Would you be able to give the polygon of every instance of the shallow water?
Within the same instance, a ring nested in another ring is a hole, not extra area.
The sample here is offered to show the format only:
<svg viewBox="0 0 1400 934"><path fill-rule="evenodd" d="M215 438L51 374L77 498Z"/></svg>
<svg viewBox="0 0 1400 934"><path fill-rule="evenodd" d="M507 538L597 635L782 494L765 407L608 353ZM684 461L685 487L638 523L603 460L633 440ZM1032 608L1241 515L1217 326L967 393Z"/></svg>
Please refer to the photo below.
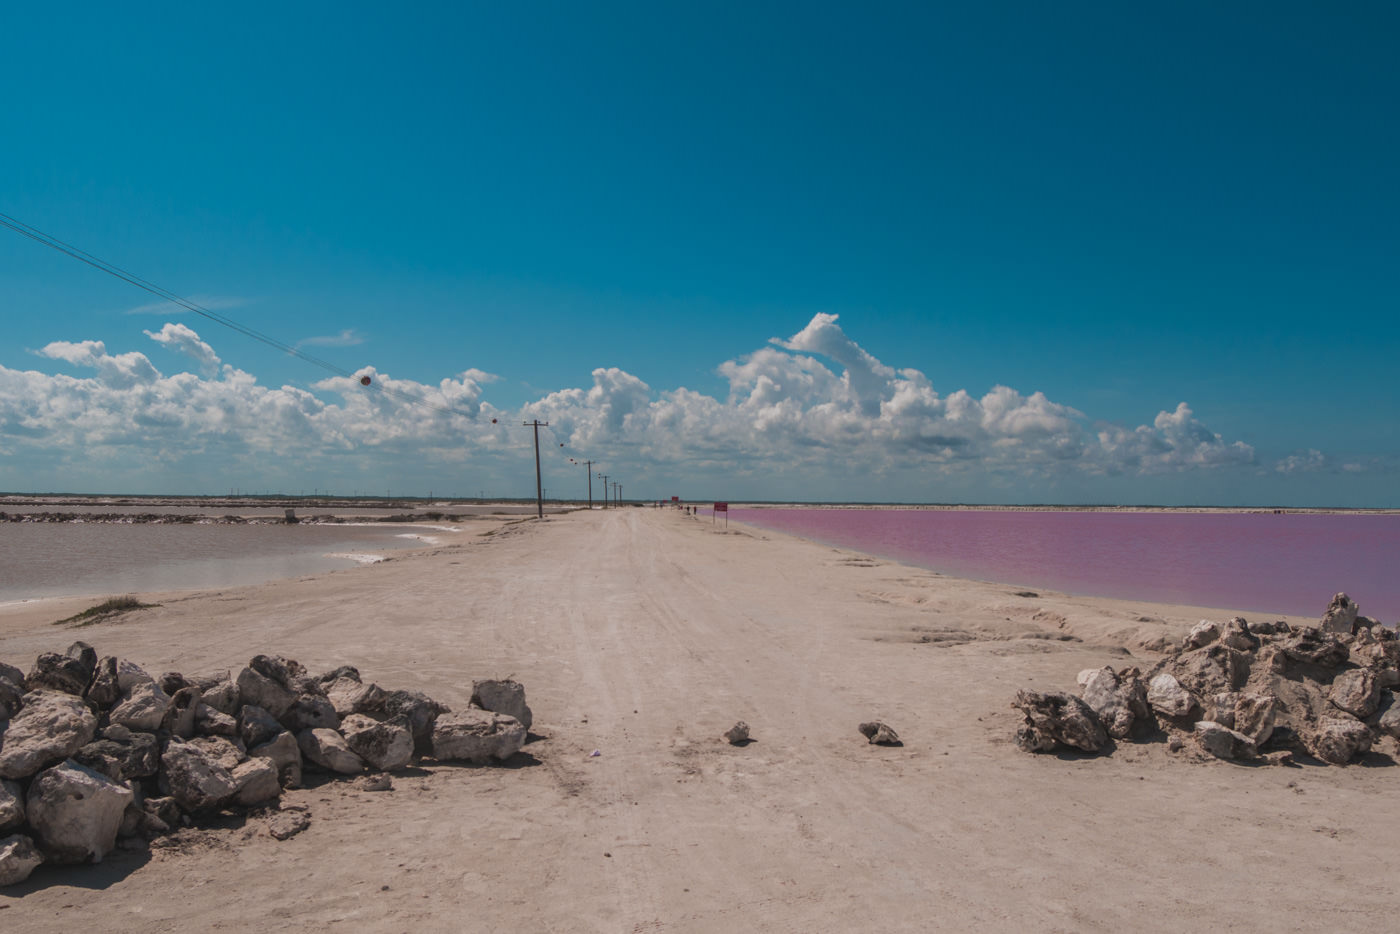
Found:
<svg viewBox="0 0 1400 934"><path fill-rule="evenodd" d="M166 590L207 589L244 585L350 567L366 561L365 556L423 544L416 534L426 530L402 527L286 524L222 525L107 524L107 523L0 523L0 602L68 595L105 595Z"/></svg>
<svg viewBox="0 0 1400 934"><path fill-rule="evenodd" d="M863 551L953 575L1080 594L1320 617L1334 592L1346 591L1368 616L1393 624L1400 615L1400 515L1062 512L1040 511L963 511L874 509L774 509L732 509L733 520Z"/></svg>

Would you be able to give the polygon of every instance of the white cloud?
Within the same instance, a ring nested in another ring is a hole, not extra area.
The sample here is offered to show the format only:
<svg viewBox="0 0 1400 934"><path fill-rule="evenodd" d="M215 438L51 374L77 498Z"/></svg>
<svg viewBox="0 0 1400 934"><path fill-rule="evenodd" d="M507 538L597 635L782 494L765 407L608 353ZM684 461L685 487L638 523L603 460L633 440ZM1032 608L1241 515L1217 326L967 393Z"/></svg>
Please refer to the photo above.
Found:
<svg viewBox="0 0 1400 934"><path fill-rule="evenodd" d="M800 485L825 478L1139 476L1253 465L1254 450L1209 430L1184 402L1137 427L1090 426L1086 415L1039 392L1024 393L1001 384L978 398L961 389L941 395L923 372L886 366L845 335L835 316L822 314L794 335L718 365L717 372L729 382L723 400L682 387L657 389L618 367L593 369L590 386L555 390L512 413L488 402L485 389L499 377L471 368L435 385L400 379L368 367L347 378L324 379L308 390L262 387L252 375L221 363L215 349L185 324L168 323L149 338L198 362L202 374L162 375L141 352L110 354L102 341L51 342L39 356L97 371L89 377L0 369L0 452L17 455L144 470L156 462L188 470L213 461L221 474L339 470L379 476L413 471L481 475L514 467L530 441L520 422L540 418L574 456L608 457L617 471L664 476L707 473L758 478L781 475ZM1286 459L1274 468L1281 473L1306 469L1303 460Z"/></svg>
<svg viewBox="0 0 1400 934"><path fill-rule="evenodd" d="M335 335L307 337L297 342L295 346L299 348L305 346L317 346L338 347L353 346L363 344L365 339L354 329L344 329Z"/></svg>
<svg viewBox="0 0 1400 934"><path fill-rule="evenodd" d="M159 315L166 316L190 313L188 308L173 301L160 301L134 307L126 310L123 314L132 315ZM188 299L189 303L207 310L214 310L241 307L248 304L248 300L236 297L210 296L197 295Z"/></svg>
<svg viewBox="0 0 1400 934"><path fill-rule="evenodd" d="M199 362L206 373L210 374L217 373L221 361L211 346L200 338L196 332L181 323L166 323L159 332L143 331L145 335L170 349L187 355Z"/></svg>

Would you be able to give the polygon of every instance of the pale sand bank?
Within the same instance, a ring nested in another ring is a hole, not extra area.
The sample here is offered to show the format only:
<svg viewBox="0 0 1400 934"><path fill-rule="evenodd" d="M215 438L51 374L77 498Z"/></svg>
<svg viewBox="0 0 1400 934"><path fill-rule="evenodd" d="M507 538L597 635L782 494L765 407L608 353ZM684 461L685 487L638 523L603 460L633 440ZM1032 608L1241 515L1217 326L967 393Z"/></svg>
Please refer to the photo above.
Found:
<svg viewBox="0 0 1400 934"><path fill-rule="evenodd" d="M395 778L395 791L373 795L332 782L288 796L312 809L312 828L284 843L232 830L191 851L112 856L100 866L41 871L0 897L5 930L68 931L78 917L100 917L105 930L606 931L1117 931L1246 930L1386 929L1395 909L1385 877L1400 817L1380 803L1400 778L1394 768L1259 768L1180 761L1159 745L1123 745L1109 758L1030 756L1013 747L1015 689L1070 690L1080 668L1151 661L1140 641L1232 612L1057 595L1017 596L1015 586L969 582L767 532L721 528L669 511L627 509L515 524L366 567L255 587L173 596L122 621L62 632L49 624L57 607L0 608L0 659L27 667L35 654L79 638L157 670L238 667L255 651L285 653L318 671L349 663L383 686L417 688L450 704L466 704L472 677L513 675L527 686L539 736L518 769L437 768ZM869 747L855 726L876 717L898 729L904 748ZM757 741L736 749L717 737L742 718Z"/></svg>

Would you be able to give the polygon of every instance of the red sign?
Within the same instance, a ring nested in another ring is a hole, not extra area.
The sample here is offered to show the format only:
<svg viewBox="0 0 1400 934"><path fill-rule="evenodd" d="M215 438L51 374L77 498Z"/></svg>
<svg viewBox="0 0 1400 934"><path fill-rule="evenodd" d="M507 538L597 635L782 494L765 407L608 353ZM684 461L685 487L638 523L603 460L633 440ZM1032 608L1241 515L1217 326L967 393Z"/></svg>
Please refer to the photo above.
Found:
<svg viewBox="0 0 1400 934"><path fill-rule="evenodd" d="M670 498L672 502L677 502L679 501L679 497L674 495Z"/></svg>
<svg viewBox="0 0 1400 934"><path fill-rule="evenodd" d="M729 507L727 502L715 502L713 508L715 513L722 512L727 513Z"/></svg>

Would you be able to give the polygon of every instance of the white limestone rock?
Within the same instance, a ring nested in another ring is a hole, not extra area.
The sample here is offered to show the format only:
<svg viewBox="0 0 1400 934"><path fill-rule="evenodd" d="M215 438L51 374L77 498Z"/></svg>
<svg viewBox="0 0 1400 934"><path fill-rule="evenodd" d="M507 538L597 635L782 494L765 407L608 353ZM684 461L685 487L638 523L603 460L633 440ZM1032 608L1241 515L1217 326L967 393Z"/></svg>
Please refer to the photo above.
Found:
<svg viewBox="0 0 1400 934"><path fill-rule="evenodd" d="M493 759L503 761L520 750L526 738L526 731L522 724L513 717L488 711L470 708L460 712L440 714L435 720L431 737L431 749L434 758L445 761L459 760L483 765Z"/></svg>
<svg viewBox="0 0 1400 934"><path fill-rule="evenodd" d="M35 868L44 862L44 856L35 846L30 837L18 834L0 839L0 887L18 884L26 880Z"/></svg>
<svg viewBox="0 0 1400 934"><path fill-rule="evenodd" d="M206 756L204 750L190 742L172 739L162 756L162 766L159 779L161 793L172 796L186 811L218 807L230 800L238 789L229 770Z"/></svg>
<svg viewBox="0 0 1400 934"><path fill-rule="evenodd" d="M533 721L532 712L526 703L524 686L513 680L484 679L474 681L470 704L485 710L510 716L516 719L528 731Z"/></svg>
<svg viewBox="0 0 1400 934"><path fill-rule="evenodd" d="M380 771L393 771L407 767L412 760L414 749L412 730L407 716L399 715L382 722L360 714L351 714L342 722L340 731L350 749L371 767Z"/></svg>
<svg viewBox="0 0 1400 934"><path fill-rule="evenodd" d="M81 698L62 692L41 690L27 693L23 696L24 707L11 719L0 737L0 778L18 779L30 776L51 764L66 758L93 739L97 728L97 720Z"/></svg>
<svg viewBox="0 0 1400 934"><path fill-rule="evenodd" d="M126 806L132 800L132 792L127 786L69 760L42 772L31 783L27 798L28 823L38 837L39 844L48 859L59 863L100 862L115 844Z"/></svg>
<svg viewBox="0 0 1400 934"><path fill-rule="evenodd" d="M1174 676L1166 672L1160 672L1149 681L1147 692L1148 703L1160 715L1171 718L1181 718L1189 716L1198 705L1194 696L1183 687Z"/></svg>
<svg viewBox="0 0 1400 934"><path fill-rule="evenodd" d="M326 770L343 774L358 774L364 770L364 761L348 745L343 737L336 731L324 728L315 728L302 731L296 738L301 752L305 759Z"/></svg>
<svg viewBox="0 0 1400 934"><path fill-rule="evenodd" d="M153 680L136 684L127 694L122 702L110 712L111 721L139 731L154 731L160 728L171 702L170 698Z"/></svg>
<svg viewBox="0 0 1400 934"><path fill-rule="evenodd" d="M251 806L277 799L281 792L278 767L270 758L256 757L241 763L232 770L231 775L237 788L234 799L240 805Z"/></svg>

